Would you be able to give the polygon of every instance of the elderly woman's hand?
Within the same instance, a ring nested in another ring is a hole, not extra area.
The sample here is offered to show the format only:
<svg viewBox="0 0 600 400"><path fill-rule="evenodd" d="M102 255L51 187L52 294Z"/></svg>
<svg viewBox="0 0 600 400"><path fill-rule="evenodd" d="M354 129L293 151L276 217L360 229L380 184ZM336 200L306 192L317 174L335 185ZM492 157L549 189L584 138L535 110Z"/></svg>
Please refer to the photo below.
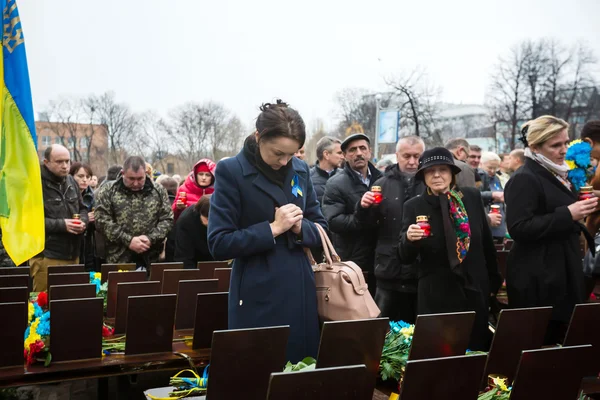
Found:
<svg viewBox="0 0 600 400"><path fill-rule="evenodd" d="M414 225L410 225L407 231L406 236L409 241L413 242L421 240L424 236L424 232L420 227L419 225L413 224Z"/></svg>

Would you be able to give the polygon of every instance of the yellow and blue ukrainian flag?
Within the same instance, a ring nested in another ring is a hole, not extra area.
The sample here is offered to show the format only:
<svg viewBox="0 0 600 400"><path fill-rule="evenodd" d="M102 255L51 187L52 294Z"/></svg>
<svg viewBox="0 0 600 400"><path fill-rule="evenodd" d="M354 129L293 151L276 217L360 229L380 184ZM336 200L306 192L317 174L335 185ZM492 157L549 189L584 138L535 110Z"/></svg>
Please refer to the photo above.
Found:
<svg viewBox="0 0 600 400"><path fill-rule="evenodd" d="M3 15L3 31L2 44L3 56L0 60L0 75L2 79L0 99L0 227L2 231L2 241L9 256L18 265L43 251L45 237L43 200L39 161L36 147L37 143L30 85L22 27L15 0L0 0L0 4Z"/></svg>

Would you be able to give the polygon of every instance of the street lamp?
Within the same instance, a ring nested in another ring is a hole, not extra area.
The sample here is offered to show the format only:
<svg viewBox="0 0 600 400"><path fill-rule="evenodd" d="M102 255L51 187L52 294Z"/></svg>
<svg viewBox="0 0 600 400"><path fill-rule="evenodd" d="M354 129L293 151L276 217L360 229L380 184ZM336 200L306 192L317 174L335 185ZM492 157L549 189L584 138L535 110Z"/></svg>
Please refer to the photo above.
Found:
<svg viewBox="0 0 600 400"><path fill-rule="evenodd" d="M382 98L383 97L381 93L377 93L375 96L376 104L376 122L375 132L374 157L374 161L376 162L380 160L378 160L379 146L379 126L380 110Z"/></svg>

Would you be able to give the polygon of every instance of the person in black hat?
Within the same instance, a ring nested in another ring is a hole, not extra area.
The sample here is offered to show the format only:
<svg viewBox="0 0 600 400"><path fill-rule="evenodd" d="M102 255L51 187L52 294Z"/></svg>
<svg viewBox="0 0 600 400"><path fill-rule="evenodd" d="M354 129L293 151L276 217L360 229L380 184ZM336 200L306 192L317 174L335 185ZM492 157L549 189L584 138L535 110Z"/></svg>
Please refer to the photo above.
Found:
<svg viewBox="0 0 600 400"><path fill-rule="evenodd" d="M404 205L402 234L400 238L399 256L402 263L417 262L419 280L417 306L419 314L445 313L465 311L475 311L476 315L469 346L473 350L488 350L491 336L487 327L489 303L489 297L496 294L502 282L497 266L495 246L482 203L480 192L475 188L463 188L459 190L455 186L456 176L462 170L454 164L453 155L446 148L435 148L424 152L419 161L419 168L414 178L424 181L426 188L423 194L408 201ZM430 226L429 232L416 222L421 219L425 216Z"/></svg>
<svg viewBox="0 0 600 400"><path fill-rule="evenodd" d="M370 140L365 134L355 134L346 138L341 144L341 148L344 153L346 163L343 171L330 178L326 185L323 198L322 211L329 225L335 248L343 260L353 261L368 273L367 280L370 292L374 297L376 284L373 271L374 259L374 253L377 237L375 228L364 226L357 216L357 210L360 206L361 198L382 175L370 161L371 157Z"/></svg>

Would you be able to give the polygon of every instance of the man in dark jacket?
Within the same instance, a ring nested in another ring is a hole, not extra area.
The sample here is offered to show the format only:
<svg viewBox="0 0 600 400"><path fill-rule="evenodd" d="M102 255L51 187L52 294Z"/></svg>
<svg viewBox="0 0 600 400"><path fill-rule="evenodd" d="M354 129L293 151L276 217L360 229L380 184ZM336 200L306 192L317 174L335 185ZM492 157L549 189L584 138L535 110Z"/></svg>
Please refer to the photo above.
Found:
<svg viewBox="0 0 600 400"><path fill-rule="evenodd" d="M388 317L394 321L403 321L414 324L416 318L417 296L417 272L415 264L403 265L398 258L398 243L402 227L403 207L405 202L423 192L426 188L421 181L415 182L414 177L419 165L419 158L426 148L423 140L415 136L409 136L399 140L396 149L397 163L387 169L384 176L373 184L382 188L383 200L379 205L374 205L373 193L369 191L364 194L358 212L358 216L364 226L372 226L377 228L377 245L375 251L375 264L374 271L377 282L375 300L381 311L381 316Z"/></svg>
<svg viewBox="0 0 600 400"><path fill-rule="evenodd" d="M33 292L47 291L47 274L48 266L74 264L78 263L82 238L88 221L87 209L83 203L78 184L69 173L70 163L70 153L63 145L52 145L45 150L43 165L41 169L42 186L44 201L45 231L45 246L43 252L30 260L31 272L33 279ZM77 214L79 218L74 218Z"/></svg>
<svg viewBox="0 0 600 400"><path fill-rule="evenodd" d="M374 255L376 240L376 229L363 226L357 216L357 210L360 206L361 198L382 175L369 161L371 157L370 142L369 138L363 134L355 134L346 138L341 146L346 162L344 170L338 173L327 182L323 199L322 211L329 225L330 230L333 234L333 243L342 260L353 261L368 273L369 291L374 295L376 281L373 273Z"/></svg>
<svg viewBox="0 0 600 400"><path fill-rule="evenodd" d="M210 208L210 199L212 195L208 194L201 197L199 201L192 207L186 208L177 220L174 231L175 233L175 261L184 263L184 268L191 269L197 268L197 262L212 261L214 260L209 250L207 234L208 219Z"/></svg>
<svg viewBox="0 0 600 400"><path fill-rule="evenodd" d="M320 204L322 204L323 195L325 190L325 186L330 177L331 177L337 172L344 160L344 156L341 147L341 141L336 138L325 136L318 141L316 146L317 164L310 169L311 177L316 194Z"/></svg>

